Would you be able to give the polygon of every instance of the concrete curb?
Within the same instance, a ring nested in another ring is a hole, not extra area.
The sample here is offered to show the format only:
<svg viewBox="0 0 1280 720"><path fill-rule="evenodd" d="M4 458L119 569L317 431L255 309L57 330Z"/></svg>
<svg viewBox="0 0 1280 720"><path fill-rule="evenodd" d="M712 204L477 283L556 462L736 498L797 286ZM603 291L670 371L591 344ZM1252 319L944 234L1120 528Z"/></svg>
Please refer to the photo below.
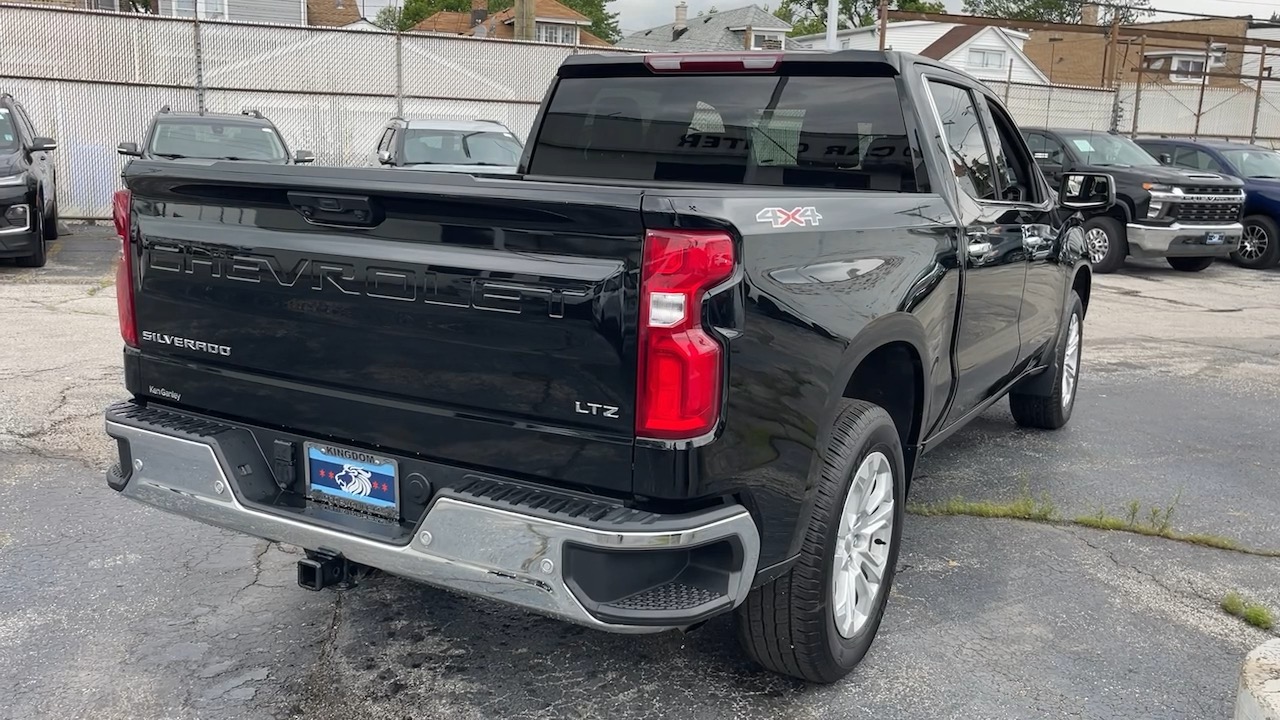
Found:
<svg viewBox="0 0 1280 720"><path fill-rule="evenodd" d="M1235 709L1234 720L1280 720L1280 638L1262 644L1248 655L1241 672L1238 695Z"/></svg>

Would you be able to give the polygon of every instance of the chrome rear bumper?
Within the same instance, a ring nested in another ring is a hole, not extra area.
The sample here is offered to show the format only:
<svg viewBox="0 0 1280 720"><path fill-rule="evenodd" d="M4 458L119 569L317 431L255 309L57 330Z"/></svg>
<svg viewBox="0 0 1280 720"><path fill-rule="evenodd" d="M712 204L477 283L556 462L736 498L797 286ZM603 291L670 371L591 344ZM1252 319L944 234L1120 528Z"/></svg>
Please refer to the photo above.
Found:
<svg viewBox="0 0 1280 720"><path fill-rule="evenodd" d="M385 543L253 508L242 503L214 444L114 421L109 410L106 426L108 435L127 445L128 469L109 479L126 497L210 525L308 549L336 552L349 560L413 580L503 602L579 624L613 632L646 633L687 626L676 611L633 624L618 621L618 614L602 611L599 602L579 597L566 581L566 546L600 551L659 552L702 547L719 542L732 542L737 568L729 571L727 585L717 604L700 606L720 612L739 605L750 589L758 563L759 539L754 521L742 506L723 506L691 516L664 516L633 526L594 527L482 504L447 488L439 490L407 545Z"/></svg>

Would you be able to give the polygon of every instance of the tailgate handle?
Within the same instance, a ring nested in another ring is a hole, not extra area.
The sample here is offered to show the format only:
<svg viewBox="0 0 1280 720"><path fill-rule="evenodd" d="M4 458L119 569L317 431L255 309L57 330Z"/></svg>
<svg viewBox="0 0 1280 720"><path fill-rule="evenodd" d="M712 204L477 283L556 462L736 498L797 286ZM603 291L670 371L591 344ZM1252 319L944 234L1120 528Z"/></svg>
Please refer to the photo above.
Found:
<svg viewBox="0 0 1280 720"><path fill-rule="evenodd" d="M288 197L291 204L309 224L337 227L372 227L378 225L384 219L380 208L367 196L289 192Z"/></svg>

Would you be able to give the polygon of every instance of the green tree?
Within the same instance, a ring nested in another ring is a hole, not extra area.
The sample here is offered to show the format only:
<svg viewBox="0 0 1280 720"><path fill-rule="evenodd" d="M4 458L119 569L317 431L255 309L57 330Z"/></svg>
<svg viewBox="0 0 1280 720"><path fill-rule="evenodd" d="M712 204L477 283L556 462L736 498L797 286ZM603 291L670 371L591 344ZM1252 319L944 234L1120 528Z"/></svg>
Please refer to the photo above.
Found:
<svg viewBox="0 0 1280 720"><path fill-rule="evenodd" d="M968 14L1013 19L1077 24L1081 22L1084 4L1076 0L964 0L963 10ZM1099 24L1110 25L1116 17L1123 24L1133 23L1151 14L1151 0L1131 0L1121 5L1099 6Z"/></svg>
<svg viewBox="0 0 1280 720"><path fill-rule="evenodd" d="M826 31L827 0L783 0L773 15L793 25L791 35L796 36L821 33ZM843 29L850 27L848 20L852 19L861 27L877 22L879 0L840 0L838 11L838 28ZM931 0L890 0L888 8L905 11L941 13L946 11L943 2Z"/></svg>
<svg viewBox="0 0 1280 720"><path fill-rule="evenodd" d="M402 7L389 6L382 9L373 22L384 29L406 31L437 12L470 12L471 6L470 0L404 0ZM614 0L559 0L562 4L584 15L592 21L592 25L588 28L591 33L609 42L616 42L621 35L618 23L618 14L607 11L607 5ZM490 0L489 13L495 14L508 9L513 5L513 0Z"/></svg>

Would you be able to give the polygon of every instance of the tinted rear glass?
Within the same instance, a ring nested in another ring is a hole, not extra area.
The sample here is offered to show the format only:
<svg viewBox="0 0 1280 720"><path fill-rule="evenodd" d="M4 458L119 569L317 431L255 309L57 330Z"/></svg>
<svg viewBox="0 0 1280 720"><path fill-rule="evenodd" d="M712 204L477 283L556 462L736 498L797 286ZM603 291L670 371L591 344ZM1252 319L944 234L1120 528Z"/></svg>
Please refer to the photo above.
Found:
<svg viewBox="0 0 1280 720"><path fill-rule="evenodd" d="M7 108L0 108L0 149L16 149L19 145L19 141L15 119Z"/></svg>
<svg viewBox="0 0 1280 720"><path fill-rule="evenodd" d="M592 178L879 190L891 192L916 192L915 158L907 138L896 80L884 77L853 78L759 75L669 76L606 78L565 78L559 82L538 135L530 166L531 174Z"/></svg>

